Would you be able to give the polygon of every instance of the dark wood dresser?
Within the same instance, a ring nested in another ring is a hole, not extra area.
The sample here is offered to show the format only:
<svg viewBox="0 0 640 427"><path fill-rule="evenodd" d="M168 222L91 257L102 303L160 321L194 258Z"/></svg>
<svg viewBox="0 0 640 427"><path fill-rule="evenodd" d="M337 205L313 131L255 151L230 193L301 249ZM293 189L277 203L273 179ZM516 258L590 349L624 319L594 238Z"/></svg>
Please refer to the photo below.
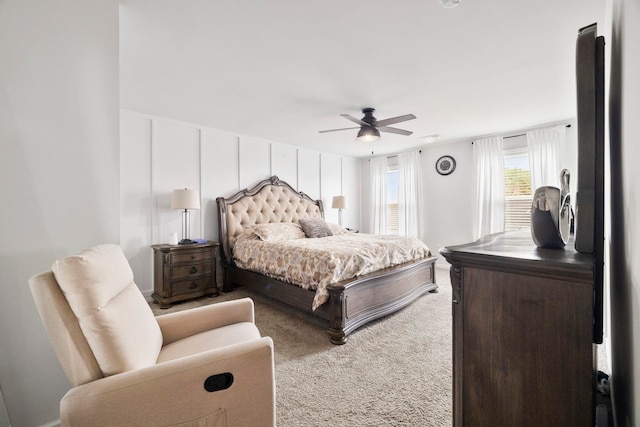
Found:
<svg viewBox="0 0 640 427"><path fill-rule="evenodd" d="M175 245L162 244L158 245L152 245L154 252L154 292L151 297L163 308L169 308L173 303L206 295L218 295L218 290L216 284L216 259L215 252L219 245L217 242L208 242L203 244Z"/></svg>
<svg viewBox="0 0 640 427"><path fill-rule="evenodd" d="M593 426L595 418L595 375L597 371L596 347L593 343L594 299L593 274L593 256L576 252L571 240L563 250L536 248L528 231L495 234L469 244L444 248L439 251L451 265L453 321L453 346L454 426Z"/></svg>

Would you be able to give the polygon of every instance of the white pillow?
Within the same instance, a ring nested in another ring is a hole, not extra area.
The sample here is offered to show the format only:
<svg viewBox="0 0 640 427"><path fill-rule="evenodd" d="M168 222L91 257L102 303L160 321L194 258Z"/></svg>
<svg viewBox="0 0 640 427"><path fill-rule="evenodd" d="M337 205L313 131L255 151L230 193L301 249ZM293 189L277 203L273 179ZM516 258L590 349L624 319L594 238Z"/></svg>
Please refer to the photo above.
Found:
<svg viewBox="0 0 640 427"><path fill-rule="evenodd" d="M256 224L247 228L257 235L262 241L278 241L294 239L305 238L305 234L299 224L293 223L267 223L263 224Z"/></svg>
<svg viewBox="0 0 640 427"><path fill-rule="evenodd" d="M56 261L51 268L73 312L79 320L80 326L104 375L112 375L148 366L155 364L162 345L162 334L149 305L134 282L132 271L120 247L112 244L105 244L86 250L79 254Z"/></svg>
<svg viewBox="0 0 640 427"><path fill-rule="evenodd" d="M340 235L350 233L345 228L337 224L333 223L327 222L327 224L330 230L333 235Z"/></svg>

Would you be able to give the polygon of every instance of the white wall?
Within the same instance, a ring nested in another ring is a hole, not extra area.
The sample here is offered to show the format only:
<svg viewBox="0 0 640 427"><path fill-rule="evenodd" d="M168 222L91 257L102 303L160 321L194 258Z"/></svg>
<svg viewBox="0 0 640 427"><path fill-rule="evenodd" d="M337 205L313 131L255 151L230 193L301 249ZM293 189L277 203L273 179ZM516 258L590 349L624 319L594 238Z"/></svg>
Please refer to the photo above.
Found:
<svg viewBox="0 0 640 427"><path fill-rule="evenodd" d="M465 243L472 241L472 229L471 202L473 193L472 162L472 146L470 141L437 145L422 147L424 187L426 206L425 218L426 222L425 233L425 241L435 255L439 257L437 264L441 266L449 266L438 252L442 247ZM453 173L443 176L436 171L435 166L438 159L444 155L452 156L456 161L456 168Z"/></svg>
<svg viewBox="0 0 640 427"><path fill-rule="evenodd" d="M349 206L344 212L345 225L355 228L359 228L360 206L360 164L357 159L264 140L200 126L128 111L121 111L121 225L120 240L133 269L136 283L146 296L153 292L152 251L149 245L168 242L169 233L181 233L181 212L170 208L171 191L176 188L200 189L202 210L191 212L191 237L218 241L218 217L215 199L220 196L227 197L243 188L247 188L272 175L277 175L296 189L323 201L326 221L338 223L338 212L330 207L333 195L346 194Z"/></svg>
<svg viewBox="0 0 640 427"><path fill-rule="evenodd" d="M422 239L438 257L437 266L447 267L448 263L438 252L442 247L467 243L473 241L473 223L471 202L473 194L472 157L472 143L468 141L426 145L421 148L421 156L423 172L423 188L425 204L424 219L426 224ZM577 135L576 126L572 125L566 132L566 144L561 149L561 168L570 169L572 186L571 191L575 192L577 180ZM370 204L369 183L369 160L364 158L361 162L362 168L362 219L363 229L370 233L369 208ZM452 156L456 161L456 168L454 172L445 176L438 174L435 168L436 161L443 155ZM520 134L525 130L515 130L505 135ZM572 119L568 124L576 123Z"/></svg>
<svg viewBox="0 0 640 427"><path fill-rule="evenodd" d="M110 0L2 0L0 6L0 198L3 202L0 225L0 293L3 299L0 314L0 381L12 426L37 426L57 421L59 414L59 401L70 386L55 356L32 299L26 282L30 276L49 269L54 260L99 243L119 241L119 162L118 131L119 100L118 67L118 2Z"/></svg>

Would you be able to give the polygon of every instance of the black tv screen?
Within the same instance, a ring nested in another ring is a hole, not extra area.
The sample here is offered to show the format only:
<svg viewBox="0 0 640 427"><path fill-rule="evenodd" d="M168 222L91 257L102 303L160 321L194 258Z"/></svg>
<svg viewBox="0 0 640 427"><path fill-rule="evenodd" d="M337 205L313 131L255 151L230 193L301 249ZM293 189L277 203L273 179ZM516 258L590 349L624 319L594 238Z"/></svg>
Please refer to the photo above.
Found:
<svg viewBox="0 0 640 427"><path fill-rule="evenodd" d="M578 177L575 212L575 247L578 252L593 254L594 258L594 321L593 338L595 343L601 343L603 334L603 287L604 245L604 166L605 162L604 135L604 37L597 35L597 23L579 29L576 46L577 129L578 137Z"/></svg>

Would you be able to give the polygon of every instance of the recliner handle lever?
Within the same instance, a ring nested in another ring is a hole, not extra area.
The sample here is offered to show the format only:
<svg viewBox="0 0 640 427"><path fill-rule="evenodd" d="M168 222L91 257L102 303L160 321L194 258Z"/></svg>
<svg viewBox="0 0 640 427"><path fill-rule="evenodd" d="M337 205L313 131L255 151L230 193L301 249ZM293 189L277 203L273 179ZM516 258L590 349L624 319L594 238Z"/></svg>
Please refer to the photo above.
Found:
<svg viewBox="0 0 640 427"><path fill-rule="evenodd" d="M232 385L234 379L232 374L228 372L225 373L212 375L207 378L204 383L204 387L206 391L211 392L219 391L227 389Z"/></svg>

